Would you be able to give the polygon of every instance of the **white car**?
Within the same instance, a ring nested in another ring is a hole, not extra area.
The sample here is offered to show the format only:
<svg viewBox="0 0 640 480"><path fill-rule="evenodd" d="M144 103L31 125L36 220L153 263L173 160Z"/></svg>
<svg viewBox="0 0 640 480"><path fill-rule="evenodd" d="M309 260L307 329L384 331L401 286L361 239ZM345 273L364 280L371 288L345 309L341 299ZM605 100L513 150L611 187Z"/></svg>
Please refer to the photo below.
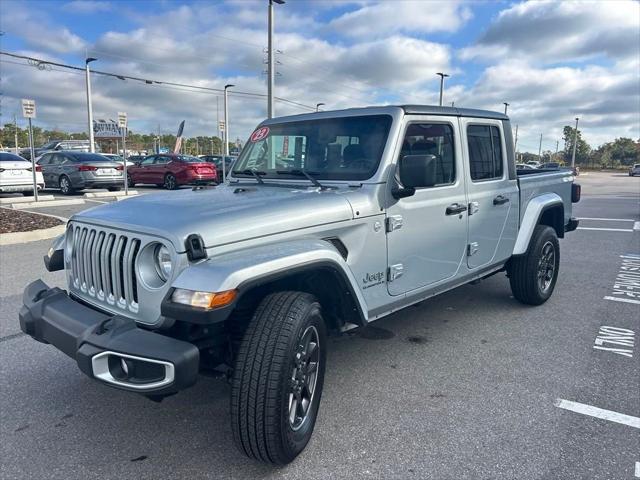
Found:
<svg viewBox="0 0 640 480"><path fill-rule="evenodd" d="M105 153L101 153L101 155L108 158L109 160L120 163L120 164L124 164L124 160L122 156L117 154ZM127 160L126 163L128 167L130 166L134 166L135 164L136 163L129 160Z"/></svg>
<svg viewBox="0 0 640 480"><path fill-rule="evenodd" d="M530 161L526 163L528 164L527 165L531 166L532 168L537 169L541 167L542 163L538 161Z"/></svg>
<svg viewBox="0 0 640 480"><path fill-rule="evenodd" d="M516 164L516 169L519 170L528 170L535 169L537 168L533 166L528 164Z"/></svg>
<svg viewBox="0 0 640 480"><path fill-rule="evenodd" d="M10 153L0 152L0 192L4 193L21 192L25 195L33 195L33 179L32 166L31 162L17 155ZM44 180L40 165L36 165L36 181L38 190L44 189Z"/></svg>

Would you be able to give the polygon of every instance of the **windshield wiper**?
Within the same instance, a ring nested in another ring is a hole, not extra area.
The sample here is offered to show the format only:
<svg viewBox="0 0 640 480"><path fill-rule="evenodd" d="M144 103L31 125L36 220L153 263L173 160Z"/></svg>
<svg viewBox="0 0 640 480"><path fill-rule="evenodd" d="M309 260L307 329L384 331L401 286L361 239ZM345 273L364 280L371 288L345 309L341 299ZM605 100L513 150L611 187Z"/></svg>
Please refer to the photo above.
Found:
<svg viewBox="0 0 640 480"><path fill-rule="evenodd" d="M294 169L290 170L279 170L275 172L282 175L287 174L297 176L303 176L307 178L314 186L318 187L323 190L326 189L313 175L318 175L318 172L309 172L305 170L301 169Z"/></svg>
<svg viewBox="0 0 640 480"><path fill-rule="evenodd" d="M235 170L231 172L234 174L252 175L256 180L257 180L259 184L264 184L264 183L261 177L262 176L266 175L266 172L260 171L255 170L257 169L246 169L241 171Z"/></svg>

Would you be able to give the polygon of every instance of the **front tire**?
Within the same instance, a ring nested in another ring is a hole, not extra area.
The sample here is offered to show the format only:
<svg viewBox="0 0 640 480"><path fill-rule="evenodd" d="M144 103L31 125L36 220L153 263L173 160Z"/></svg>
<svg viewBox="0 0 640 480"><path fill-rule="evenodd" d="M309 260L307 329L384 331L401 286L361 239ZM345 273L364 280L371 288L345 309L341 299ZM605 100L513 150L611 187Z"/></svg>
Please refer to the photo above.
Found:
<svg viewBox="0 0 640 480"><path fill-rule="evenodd" d="M326 360L326 328L319 303L311 294L290 291L273 293L265 297L257 308L244 335L235 361L231 394L231 418L234 441L238 448L249 457L273 464L287 464L303 451L311 437L317 416L323 385Z"/></svg>
<svg viewBox="0 0 640 480"><path fill-rule="evenodd" d="M132 178L130 174L127 174L127 178L128 188L132 188L135 187L135 183Z"/></svg>
<svg viewBox="0 0 640 480"><path fill-rule="evenodd" d="M510 262L509 273L510 284L514 297L522 303L532 305L539 305L545 303L552 295L558 277L560 252L558 239L554 229L544 225L538 225L534 230L527 253L521 256L513 257Z"/></svg>

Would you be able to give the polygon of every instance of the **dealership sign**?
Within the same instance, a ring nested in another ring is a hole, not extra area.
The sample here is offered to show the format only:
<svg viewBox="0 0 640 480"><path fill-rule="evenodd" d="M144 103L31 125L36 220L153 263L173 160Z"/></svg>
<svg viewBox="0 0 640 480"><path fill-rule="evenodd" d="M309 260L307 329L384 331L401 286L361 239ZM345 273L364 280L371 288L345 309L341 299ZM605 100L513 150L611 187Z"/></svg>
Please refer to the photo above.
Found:
<svg viewBox="0 0 640 480"><path fill-rule="evenodd" d="M97 139L108 139L112 138L114 139L123 137L123 129L120 128L117 123L113 121L107 122L103 120L98 120L93 122L94 137Z"/></svg>

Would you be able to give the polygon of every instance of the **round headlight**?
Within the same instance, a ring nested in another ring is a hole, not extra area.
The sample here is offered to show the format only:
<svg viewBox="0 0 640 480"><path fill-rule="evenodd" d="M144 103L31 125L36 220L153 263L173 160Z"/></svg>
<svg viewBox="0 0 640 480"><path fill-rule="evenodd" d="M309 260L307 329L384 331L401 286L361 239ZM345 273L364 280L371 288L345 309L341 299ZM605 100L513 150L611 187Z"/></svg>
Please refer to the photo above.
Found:
<svg viewBox="0 0 640 480"><path fill-rule="evenodd" d="M155 259L156 269L160 277L165 281L169 279L171 275L172 269L172 262L170 253L168 249L164 245L158 244L155 249Z"/></svg>

